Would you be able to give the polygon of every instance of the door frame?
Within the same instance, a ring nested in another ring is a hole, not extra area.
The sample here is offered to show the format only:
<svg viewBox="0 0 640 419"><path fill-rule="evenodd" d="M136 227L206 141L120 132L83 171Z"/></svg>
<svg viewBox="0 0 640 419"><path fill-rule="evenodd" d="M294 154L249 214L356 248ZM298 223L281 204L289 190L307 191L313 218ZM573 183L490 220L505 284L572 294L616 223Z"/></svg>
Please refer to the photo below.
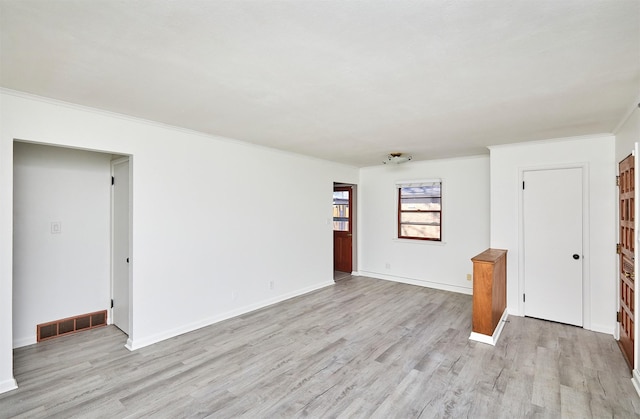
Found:
<svg viewBox="0 0 640 419"><path fill-rule="evenodd" d="M352 240L352 275L358 275L358 260L357 256L358 240L358 219L357 184L334 181L332 185L332 194L336 187L351 187L351 193L350 197L351 199L350 216ZM329 217L329 224L331 228L332 236L331 243L332 255L333 255L334 242L333 227L333 217ZM333 269L335 265L335 258L332 257L332 278L333 276Z"/></svg>
<svg viewBox="0 0 640 419"><path fill-rule="evenodd" d="M583 328L591 330L591 306L590 302L591 294L590 271L590 256L589 252L590 236L589 225L590 225L589 202L589 164L585 162L574 163L530 166L518 167L518 183L516 186L518 189L518 311L522 317L525 313L524 302L522 296L525 290L524 265L525 258L524 249L524 195L522 186L524 181L525 172L534 171L569 169L580 168L582 173L582 256L583 260L582 281L582 292Z"/></svg>
<svg viewBox="0 0 640 419"><path fill-rule="evenodd" d="M131 259L132 257L132 224L133 216L132 212L133 184L132 178L133 170L133 161L132 156L126 156L111 161L111 176L114 176L115 170L115 165L128 162L129 177L128 194L129 217L128 222L128 231L129 253ZM112 186L111 191L111 241L110 245L111 257L110 287L112 300L114 297L114 286L115 282L114 278L115 250L114 229L115 231L114 214L114 190ZM133 331L133 323L132 319L133 305L132 290L133 292L132 281L132 263L128 263L128 280L128 329L129 331L127 345L132 341ZM113 324L113 307L109 308L109 324Z"/></svg>
<svg viewBox="0 0 640 419"><path fill-rule="evenodd" d="M621 341L621 328L620 313L623 311L622 306L622 294L621 281L623 253L621 249L616 260L616 305L617 319L613 335L629 367L633 372L636 362L636 343L637 318L636 311L634 308L633 319L633 329L631 333L634 344L630 360ZM622 183L620 173L620 164L631 157L633 161L633 171L634 175L633 184L633 196L634 202L638 202L637 180L638 176L636 168L637 160L635 150L628 155L617 162L616 167L617 190L616 209L617 216L616 221L616 242L619 249L622 245L621 228L621 207ZM637 219L638 211L635 204L633 206L634 213L633 234L632 240L634 249L633 254L633 274L635 279L637 263L636 260L638 254L637 243ZM637 307L637 292L634 279L634 294L632 307Z"/></svg>
<svg viewBox="0 0 640 419"><path fill-rule="evenodd" d="M638 169L638 156L640 155L639 144L637 141L631 154L634 156L634 182L635 186L634 197L635 202L634 209L635 213L634 242L635 240L634 253L634 276L638 279L640 250L638 244L638 217L640 214L640 185L639 187L640 175ZM632 381L638 393L640 394L640 376L637 365L640 354L640 347L639 343L640 335L640 326L638 323L638 304L640 304L640 294L636 288L634 295L634 303L635 307L634 312L634 364L632 367L633 371L632 373L633 377ZM615 298L619 301L619 288ZM617 272L620 271L618 266Z"/></svg>
<svg viewBox="0 0 640 419"><path fill-rule="evenodd" d="M638 169L639 163L640 148L639 143L636 142L631 154L634 158L634 183L635 187L634 196L635 203L634 208L634 217L636 221L634 229L634 239L635 243L634 250L634 276L638 278L640 262L640 252L638 240L638 221L640 214L640 174ZM640 292L636 289L634 293L634 357L634 365L632 365L632 381L638 393L640 394L640 375L637 367L640 354L640 343L639 345L640 333L639 316ZM618 277L620 270L620 258L616 257L616 291L615 295L616 301L616 311L620 311L620 286ZM620 233L619 229L620 217L620 200L616 194L616 243L620 243ZM617 321L614 328L614 337L617 342L620 338L619 329L620 325ZM620 173L616 168L616 176Z"/></svg>

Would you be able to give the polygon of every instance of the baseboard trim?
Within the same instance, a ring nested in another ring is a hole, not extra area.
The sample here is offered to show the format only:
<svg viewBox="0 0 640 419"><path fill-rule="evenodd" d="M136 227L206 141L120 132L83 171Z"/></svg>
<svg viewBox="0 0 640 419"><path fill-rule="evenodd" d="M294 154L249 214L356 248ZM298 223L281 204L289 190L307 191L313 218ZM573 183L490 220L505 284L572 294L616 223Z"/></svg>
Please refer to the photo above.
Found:
<svg viewBox="0 0 640 419"><path fill-rule="evenodd" d="M589 328L584 327L586 328L584 329L590 330L596 332L612 335L615 337L616 332L615 327L616 326L608 325L596 324L592 323Z"/></svg>
<svg viewBox="0 0 640 419"><path fill-rule="evenodd" d="M33 336L26 337L14 339L13 342L13 349L19 348L37 343L37 337L35 333Z"/></svg>
<svg viewBox="0 0 640 419"><path fill-rule="evenodd" d="M640 372L636 369L634 369L632 373L632 378L631 380L634 387L639 396L640 396Z"/></svg>
<svg viewBox="0 0 640 419"><path fill-rule="evenodd" d="M505 309L497 326L492 336L490 336L474 332L473 331L468 339L495 346L498 340L506 322L508 317L508 313L506 309Z"/></svg>
<svg viewBox="0 0 640 419"><path fill-rule="evenodd" d="M130 350L128 351L132 351L134 350L133 341L130 337L127 340L126 344L124 345L126 349Z"/></svg>
<svg viewBox="0 0 640 419"><path fill-rule="evenodd" d="M414 285L441 290L454 292L463 294L472 295L473 290L470 286L470 288L453 285L440 283L416 279L397 276L381 274L373 272L363 271L359 271L360 276L364 276L384 280Z"/></svg>
<svg viewBox="0 0 640 419"><path fill-rule="evenodd" d="M16 380L12 378L12 379L7 380L0 382L0 393L4 393L18 388L18 386Z"/></svg>
<svg viewBox="0 0 640 419"><path fill-rule="evenodd" d="M253 311L267 307L280 302L306 294L310 292L330 286L334 286L336 282L332 281L319 283L293 292L288 293L237 309L224 313L196 322L153 335L141 338L129 338L125 346L128 350L133 351L171 338L180 335L227 320L231 318L246 314Z"/></svg>

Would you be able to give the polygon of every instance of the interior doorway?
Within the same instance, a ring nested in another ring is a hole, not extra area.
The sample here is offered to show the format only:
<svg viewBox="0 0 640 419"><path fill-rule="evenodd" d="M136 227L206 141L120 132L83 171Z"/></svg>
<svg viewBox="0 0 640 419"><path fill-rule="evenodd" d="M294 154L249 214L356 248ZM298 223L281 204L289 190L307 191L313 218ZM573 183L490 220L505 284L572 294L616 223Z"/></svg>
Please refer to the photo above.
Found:
<svg viewBox="0 0 640 419"><path fill-rule="evenodd" d="M334 270L334 280L339 280L347 278L352 274L354 265L355 234L356 230L355 217L355 185L335 183L333 193L333 220L332 218L333 230Z"/></svg>
<svg viewBox="0 0 640 419"><path fill-rule="evenodd" d="M106 152L15 140L13 146L13 231L13 311L11 320L13 328L13 347L19 347L37 343L36 325L106 310L108 314L108 322L112 324L110 305L112 285L111 264L112 255L111 212L111 162L125 156ZM127 240L131 239L127 225Z"/></svg>
<svg viewBox="0 0 640 419"><path fill-rule="evenodd" d="M112 256L111 260L112 268L112 297L111 301L112 323L126 334L130 335L130 233L131 218L130 201L130 162L129 157L123 157L112 161L112 207L111 211L112 229Z"/></svg>

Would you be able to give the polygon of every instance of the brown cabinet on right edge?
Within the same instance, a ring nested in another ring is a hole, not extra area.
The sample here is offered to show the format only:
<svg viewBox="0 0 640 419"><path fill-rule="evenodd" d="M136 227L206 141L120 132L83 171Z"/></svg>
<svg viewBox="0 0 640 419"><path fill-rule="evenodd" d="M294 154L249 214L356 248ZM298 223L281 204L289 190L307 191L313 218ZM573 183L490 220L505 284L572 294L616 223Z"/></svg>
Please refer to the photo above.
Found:
<svg viewBox="0 0 640 419"><path fill-rule="evenodd" d="M473 266L473 304L472 327L473 332L489 336L492 336L506 308L506 258L507 250L497 249L488 249L480 254L472 258Z"/></svg>

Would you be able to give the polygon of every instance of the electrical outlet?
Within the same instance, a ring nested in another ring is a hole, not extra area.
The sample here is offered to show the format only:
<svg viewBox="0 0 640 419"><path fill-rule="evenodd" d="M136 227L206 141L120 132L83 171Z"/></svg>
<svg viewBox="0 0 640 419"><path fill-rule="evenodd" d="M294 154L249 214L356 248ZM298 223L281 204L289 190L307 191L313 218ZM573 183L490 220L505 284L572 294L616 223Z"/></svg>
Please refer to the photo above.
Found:
<svg viewBox="0 0 640 419"><path fill-rule="evenodd" d="M385 262L385 267L387 270L391 269L391 264L387 262L386 264Z"/></svg>
<svg viewBox="0 0 640 419"><path fill-rule="evenodd" d="M233 290L231 294L232 300L236 300L237 298L237 291Z"/></svg>
<svg viewBox="0 0 640 419"><path fill-rule="evenodd" d="M467 280L470 281L472 280L472 274L467 274L466 277Z"/></svg>
<svg viewBox="0 0 640 419"><path fill-rule="evenodd" d="M275 286L275 284L273 280L269 282L269 284L270 290L274 290Z"/></svg>

